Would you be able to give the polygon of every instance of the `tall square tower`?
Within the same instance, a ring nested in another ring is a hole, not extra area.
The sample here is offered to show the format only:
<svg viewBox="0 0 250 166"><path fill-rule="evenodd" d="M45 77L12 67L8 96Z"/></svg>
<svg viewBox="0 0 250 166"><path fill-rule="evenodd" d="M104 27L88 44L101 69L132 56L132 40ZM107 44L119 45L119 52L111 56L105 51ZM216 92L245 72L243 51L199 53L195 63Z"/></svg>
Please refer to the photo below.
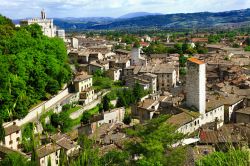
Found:
<svg viewBox="0 0 250 166"><path fill-rule="evenodd" d="M204 62L199 60L195 58L189 58L187 61L186 89L186 97L187 105L190 107L194 107L198 110L200 114L205 114L206 108L206 65Z"/></svg>

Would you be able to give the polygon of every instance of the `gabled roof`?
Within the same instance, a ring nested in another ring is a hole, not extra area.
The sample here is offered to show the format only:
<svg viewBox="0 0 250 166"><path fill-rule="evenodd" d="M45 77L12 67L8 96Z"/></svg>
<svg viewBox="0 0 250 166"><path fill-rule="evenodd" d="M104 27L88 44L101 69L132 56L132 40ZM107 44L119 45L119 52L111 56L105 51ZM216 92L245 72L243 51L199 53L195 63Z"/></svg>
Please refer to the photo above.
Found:
<svg viewBox="0 0 250 166"><path fill-rule="evenodd" d="M4 127L5 133L6 136L16 132L20 130L20 127L16 125L12 125L10 126L9 126L5 128Z"/></svg>
<svg viewBox="0 0 250 166"><path fill-rule="evenodd" d="M37 154L38 158L42 158L50 154L55 152L60 149L61 149L61 147L55 144L51 143L50 143L48 144L47 144L43 146L38 149L37 150Z"/></svg>
<svg viewBox="0 0 250 166"><path fill-rule="evenodd" d="M167 124L168 123L172 124L178 127L180 127L188 123L192 122L194 118L190 115L185 112L180 113L175 115L173 115L167 120Z"/></svg>
<svg viewBox="0 0 250 166"><path fill-rule="evenodd" d="M75 76L74 82L79 82L87 79L92 78L92 75L89 75L85 73L83 74L82 74Z"/></svg>

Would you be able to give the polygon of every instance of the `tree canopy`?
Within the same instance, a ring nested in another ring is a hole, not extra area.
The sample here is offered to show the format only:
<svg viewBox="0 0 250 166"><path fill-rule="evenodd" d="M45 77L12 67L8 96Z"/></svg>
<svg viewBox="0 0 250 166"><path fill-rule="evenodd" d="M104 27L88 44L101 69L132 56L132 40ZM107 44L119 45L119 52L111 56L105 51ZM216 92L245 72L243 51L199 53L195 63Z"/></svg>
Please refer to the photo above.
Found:
<svg viewBox="0 0 250 166"><path fill-rule="evenodd" d="M19 28L15 28L9 19L8 19L0 15L0 74L0 115L5 121L23 117L27 114L29 109L36 104L52 95L56 94L60 90L64 83L66 83L70 80L71 76L70 68L68 64L66 49L63 41L58 38L49 38L43 35L40 26L36 24Z"/></svg>

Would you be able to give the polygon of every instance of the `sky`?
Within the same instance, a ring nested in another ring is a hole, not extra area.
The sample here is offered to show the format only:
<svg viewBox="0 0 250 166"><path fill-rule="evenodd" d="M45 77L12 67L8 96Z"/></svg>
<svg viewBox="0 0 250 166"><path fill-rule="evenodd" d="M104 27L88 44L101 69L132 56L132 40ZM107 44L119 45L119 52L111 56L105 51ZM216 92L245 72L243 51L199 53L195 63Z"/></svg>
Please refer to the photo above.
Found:
<svg viewBox="0 0 250 166"><path fill-rule="evenodd" d="M133 12L142 12L161 13L165 14L176 13L189 13L209 11L212 12L234 10L250 8L250 0L0 0L0 14L1 14L13 19L24 18L33 18L40 17L40 11L44 8L47 14L47 17L53 18L74 17L118 17L125 14Z"/></svg>

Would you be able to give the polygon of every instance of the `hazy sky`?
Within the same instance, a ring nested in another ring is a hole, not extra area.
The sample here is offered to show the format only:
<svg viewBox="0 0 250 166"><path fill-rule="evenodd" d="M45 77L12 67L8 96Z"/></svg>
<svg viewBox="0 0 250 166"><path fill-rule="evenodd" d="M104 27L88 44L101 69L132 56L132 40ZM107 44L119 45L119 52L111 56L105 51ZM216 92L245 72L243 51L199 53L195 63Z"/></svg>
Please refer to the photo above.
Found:
<svg viewBox="0 0 250 166"><path fill-rule="evenodd" d="M40 11L43 7L46 11L48 17L84 17L101 16L118 17L125 14L132 12L153 12L169 14L170 13L185 13L207 11L215 12L220 11L225 11L229 10L250 8L250 0L0 0L0 13L11 18L15 18L40 17Z"/></svg>

